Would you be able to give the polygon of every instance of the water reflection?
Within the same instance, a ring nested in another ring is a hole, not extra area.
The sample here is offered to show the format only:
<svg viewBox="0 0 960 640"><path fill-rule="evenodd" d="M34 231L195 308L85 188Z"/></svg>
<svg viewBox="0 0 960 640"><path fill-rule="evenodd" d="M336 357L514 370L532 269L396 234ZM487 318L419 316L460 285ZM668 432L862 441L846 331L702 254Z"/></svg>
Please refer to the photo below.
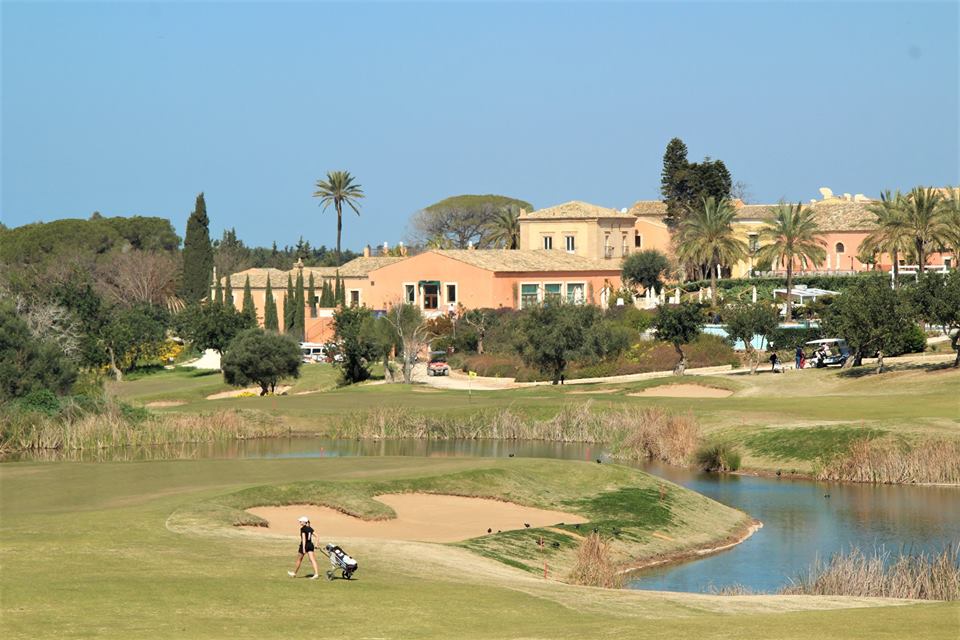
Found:
<svg viewBox="0 0 960 640"><path fill-rule="evenodd" d="M628 586L635 588L680 591L701 591L738 583L756 590L772 591L806 569L818 556L823 558L856 545L867 551L881 545L890 550L939 551L947 544L960 542L960 489L949 487L847 485L795 480L712 475L648 462L636 466L745 512L762 521L765 527L741 545L720 554L684 564L652 569L633 577ZM467 440L430 441L416 440L362 441L309 438L287 438L181 445L165 448L112 450L74 454L72 460L142 460L164 458L285 458L361 456L470 457L533 457L588 460L606 456L603 445L549 443L537 441ZM19 459L43 459L34 455Z"/></svg>

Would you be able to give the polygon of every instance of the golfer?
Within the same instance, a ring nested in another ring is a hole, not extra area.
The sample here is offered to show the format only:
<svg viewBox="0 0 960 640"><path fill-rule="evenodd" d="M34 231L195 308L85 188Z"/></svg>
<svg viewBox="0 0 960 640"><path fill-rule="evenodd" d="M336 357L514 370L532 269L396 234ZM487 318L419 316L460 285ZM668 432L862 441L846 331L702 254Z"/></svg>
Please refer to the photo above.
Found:
<svg viewBox="0 0 960 640"><path fill-rule="evenodd" d="M296 577L299 570L305 554L309 556L314 572L310 579L317 579L319 576L319 570L315 555L315 548L312 539L314 532L312 528L308 517L303 516L298 519L300 525L300 538L298 550L298 556L295 567L293 571L288 571L289 577Z"/></svg>

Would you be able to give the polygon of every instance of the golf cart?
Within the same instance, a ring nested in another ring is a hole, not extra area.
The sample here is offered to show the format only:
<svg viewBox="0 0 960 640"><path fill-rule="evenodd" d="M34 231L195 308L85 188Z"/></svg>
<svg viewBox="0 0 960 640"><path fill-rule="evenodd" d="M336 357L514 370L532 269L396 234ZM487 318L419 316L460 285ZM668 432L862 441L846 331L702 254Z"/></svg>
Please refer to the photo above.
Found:
<svg viewBox="0 0 960 640"><path fill-rule="evenodd" d="M851 352L847 343L844 339L830 338L807 341L804 346L812 347L813 352L808 358L808 362L814 363L815 367L820 368L833 365L842 366L847 359L851 356Z"/></svg>

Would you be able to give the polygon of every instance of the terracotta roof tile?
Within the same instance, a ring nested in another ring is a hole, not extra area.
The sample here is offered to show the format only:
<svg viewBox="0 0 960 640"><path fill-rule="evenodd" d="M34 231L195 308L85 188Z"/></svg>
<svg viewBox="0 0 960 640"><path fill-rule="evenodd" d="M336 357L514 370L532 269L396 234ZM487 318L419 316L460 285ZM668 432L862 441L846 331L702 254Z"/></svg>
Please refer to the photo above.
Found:
<svg viewBox="0 0 960 640"><path fill-rule="evenodd" d="M557 250L516 250L493 249L489 250L435 250L434 253L486 270L497 272L525 272L603 270L620 272L620 264L618 260L599 260L576 255Z"/></svg>
<svg viewBox="0 0 960 640"><path fill-rule="evenodd" d="M821 231L825 232L836 231L868 231L876 228L875 217L868 209L872 202L859 202L843 200L829 200L803 205L812 209L817 223ZM745 205L738 208L736 216L737 220L752 219L761 219L771 214L777 205Z"/></svg>
<svg viewBox="0 0 960 640"><path fill-rule="evenodd" d="M265 288L269 277L272 288L286 287L288 273L295 282L297 275L297 268L287 271L271 268L251 268L231 275L231 285L234 290L244 287L247 275L249 275L252 288ZM404 259L403 257L359 257L340 266L339 271L341 278L364 278L370 271ZM335 279L338 267L304 267L303 271L305 282L313 272L316 287L325 279Z"/></svg>
<svg viewBox="0 0 960 640"><path fill-rule="evenodd" d="M607 218L623 218L634 217L627 213L623 213L616 209L604 207L580 201L571 201L559 205L523 214L521 219L584 219Z"/></svg>
<svg viewBox="0 0 960 640"><path fill-rule="evenodd" d="M661 217L665 215L667 211L666 204L660 200L641 200L634 203L634 205L629 209L628 213L635 216L654 216Z"/></svg>

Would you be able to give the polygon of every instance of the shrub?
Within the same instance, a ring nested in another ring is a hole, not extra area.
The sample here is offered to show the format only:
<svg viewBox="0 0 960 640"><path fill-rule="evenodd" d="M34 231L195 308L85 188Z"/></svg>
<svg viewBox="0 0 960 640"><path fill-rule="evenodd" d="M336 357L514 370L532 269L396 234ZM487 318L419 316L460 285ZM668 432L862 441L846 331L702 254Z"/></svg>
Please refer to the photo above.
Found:
<svg viewBox="0 0 960 640"><path fill-rule="evenodd" d="M847 450L820 463L816 472L817 479L877 483L960 483L960 442L955 440L930 438L911 444L902 442L892 438L865 438L851 442Z"/></svg>
<svg viewBox="0 0 960 640"><path fill-rule="evenodd" d="M221 363L225 382L235 386L244 386L255 383L261 387L261 395L274 390L276 385L281 379L289 377L299 377L301 364L301 353L297 342L291 337L256 329L250 329L237 336L231 343Z"/></svg>
<svg viewBox="0 0 960 640"><path fill-rule="evenodd" d="M48 389L35 389L19 400L18 407L21 411L34 412L52 416L58 414L61 409L61 405L56 395Z"/></svg>
<svg viewBox="0 0 960 640"><path fill-rule="evenodd" d="M568 577L570 583L580 585L609 588L620 588L623 582L622 576L617 572L616 567L611 557L611 543L605 542L598 533L592 533L583 540L578 550L576 562Z"/></svg>
<svg viewBox="0 0 960 640"><path fill-rule="evenodd" d="M715 471L718 472L735 471L740 468L741 458L740 454L729 443L718 443L706 444L697 451L696 456L696 460L699 467L705 471L711 472Z"/></svg>

